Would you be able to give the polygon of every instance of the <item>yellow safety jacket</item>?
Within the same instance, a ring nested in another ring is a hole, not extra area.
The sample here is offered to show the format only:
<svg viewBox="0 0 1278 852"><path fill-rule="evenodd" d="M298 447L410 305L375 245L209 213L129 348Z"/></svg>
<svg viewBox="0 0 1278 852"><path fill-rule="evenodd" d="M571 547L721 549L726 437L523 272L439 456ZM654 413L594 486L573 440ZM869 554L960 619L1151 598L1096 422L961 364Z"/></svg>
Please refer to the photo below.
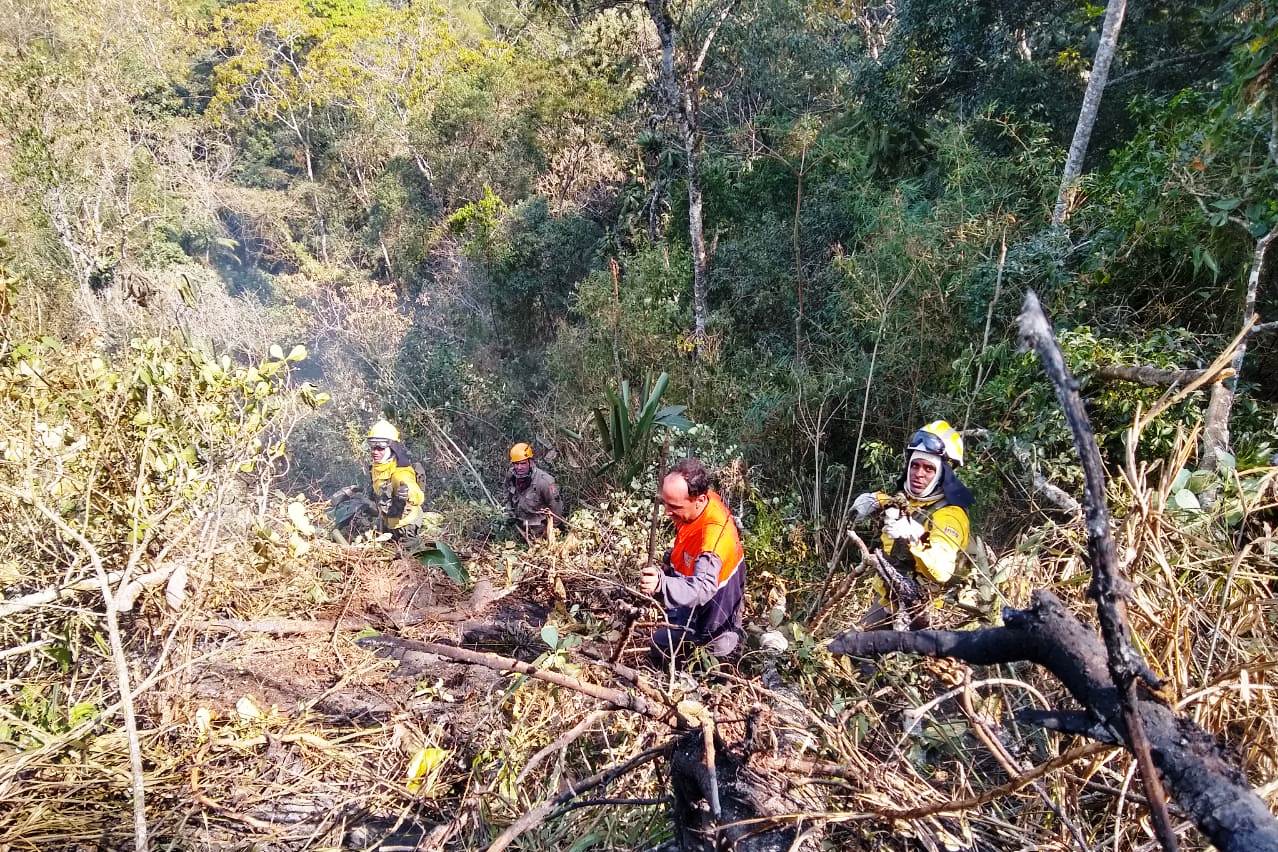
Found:
<svg viewBox="0 0 1278 852"><path fill-rule="evenodd" d="M370 465L370 496L377 505L385 528L391 530L422 524L424 495L417 481L416 475L412 467L399 465L393 454L386 462Z"/></svg>
<svg viewBox="0 0 1278 852"><path fill-rule="evenodd" d="M919 542L909 542L893 539L885 533L881 536L882 551L899 570L912 570L924 580L943 585L952 578L956 569L959 553L967 548L970 536L970 521L967 513L962 507L947 503L944 498L929 503L911 498L906 498L910 516L927 531ZM878 491L875 495L881 506L892 502L892 496ZM881 598L887 598L879 577L874 577L875 590Z"/></svg>

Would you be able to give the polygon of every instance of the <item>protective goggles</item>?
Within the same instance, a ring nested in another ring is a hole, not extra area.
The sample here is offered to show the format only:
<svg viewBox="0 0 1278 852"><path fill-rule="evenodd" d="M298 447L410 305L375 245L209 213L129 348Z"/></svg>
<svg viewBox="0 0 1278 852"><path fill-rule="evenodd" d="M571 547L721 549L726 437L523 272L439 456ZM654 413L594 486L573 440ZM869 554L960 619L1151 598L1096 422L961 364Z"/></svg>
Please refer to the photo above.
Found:
<svg viewBox="0 0 1278 852"><path fill-rule="evenodd" d="M944 458L948 457L944 441L938 436L931 432L920 430L913 435L907 446L907 452L919 450Z"/></svg>
<svg viewBox="0 0 1278 852"><path fill-rule="evenodd" d="M376 452L384 450L389 450L390 448L389 442L382 440L370 440L368 444L371 452Z"/></svg>

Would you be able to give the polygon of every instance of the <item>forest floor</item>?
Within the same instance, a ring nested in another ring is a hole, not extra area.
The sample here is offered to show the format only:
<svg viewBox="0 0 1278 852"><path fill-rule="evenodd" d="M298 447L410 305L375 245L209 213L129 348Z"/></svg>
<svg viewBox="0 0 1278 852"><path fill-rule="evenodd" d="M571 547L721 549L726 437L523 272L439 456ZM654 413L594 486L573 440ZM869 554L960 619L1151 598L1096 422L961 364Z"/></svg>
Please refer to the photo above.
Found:
<svg viewBox="0 0 1278 852"><path fill-rule="evenodd" d="M151 627L150 656L135 675L164 672L136 699L153 848L238 850L369 849L605 850L674 848L682 831L709 824L704 768L714 753L721 814L715 825L739 849L1016 849L1145 848L1151 838L1126 752L1016 725L1012 710L1061 704L1062 687L1028 664L982 669L894 654L871 665L828 653L824 644L871 603L868 578L858 578L817 629L809 629L808 607L823 578L783 582L774 566L751 566L748 637L739 658L698 675L645 667L646 641L660 614L643 608L625 581L644 558L631 543L647 538L646 522L599 511L594 523L551 544L488 543L460 551L470 578L464 586L385 545L347 545L316 539L306 554L271 568L223 561L204 574L196 600L163 630L147 608L128 626L136 637ZM5 759L22 763L3 792L11 807L0 821L0 846L14 849L129 849L127 737L101 724ZM1263 612L1220 644L1218 689L1187 692L1181 706L1229 743L1272 806L1275 715L1263 668L1237 673L1265 641ZM1079 522L1040 526L1030 547L1011 547L983 569L999 592L987 607L992 620L1001 602L1023 607L1033 586L1053 587L1088 621ZM1175 624L1154 622L1176 609L1153 578L1136 575L1134 618L1164 672L1189 650L1166 644ZM785 651L762 651L757 636L775 623L789 642ZM689 848L711 848L716 829L682 838ZM1189 849L1205 846L1181 816ZM713 725L713 751L702 752L702 732Z"/></svg>

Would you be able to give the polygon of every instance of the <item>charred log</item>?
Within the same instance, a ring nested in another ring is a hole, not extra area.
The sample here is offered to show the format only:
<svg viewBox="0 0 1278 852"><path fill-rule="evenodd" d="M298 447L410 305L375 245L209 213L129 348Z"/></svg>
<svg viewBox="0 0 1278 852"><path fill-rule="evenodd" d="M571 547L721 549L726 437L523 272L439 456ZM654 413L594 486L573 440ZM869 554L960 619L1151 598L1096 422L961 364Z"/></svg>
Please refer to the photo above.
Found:
<svg viewBox="0 0 1278 852"><path fill-rule="evenodd" d="M864 632L852 631L839 635L830 646L831 652L871 658L894 652L953 658L979 666L1026 661L1042 666L1052 673L1089 714L1055 717L1062 725L1074 723L1072 732L1092 736L1095 724L1107 734L1114 731L1126 742L1126 722L1119 693L1110 674L1106 649L1094 631L1077 619L1052 592L1036 590L1029 610L1004 610L1004 627L970 631ZM1278 850L1278 822L1213 737L1189 720L1179 717L1161 701L1146 694L1139 696L1136 708L1149 741L1153 762L1175 800L1204 834L1222 851ZM1084 724L1084 719L1095 719L1094 725Z"/></svg>
<svg viewBox="0 0 1278 852"><path fill-rule="evenodd" d="M724 848L745 852L783 852L794 849L818 848L819 838L811 836L798 840L803 827L788 822L771 823L760 819L780 815L824 810L811 787L792 787L787 775L754 767L718 740L716 766L713 780L706 765L701 732L692 732L680 738L671 757L672 814L676 835L674 848L686 852L713 852ZM710 803L716 798L720 813L715 814Z"/></svg>

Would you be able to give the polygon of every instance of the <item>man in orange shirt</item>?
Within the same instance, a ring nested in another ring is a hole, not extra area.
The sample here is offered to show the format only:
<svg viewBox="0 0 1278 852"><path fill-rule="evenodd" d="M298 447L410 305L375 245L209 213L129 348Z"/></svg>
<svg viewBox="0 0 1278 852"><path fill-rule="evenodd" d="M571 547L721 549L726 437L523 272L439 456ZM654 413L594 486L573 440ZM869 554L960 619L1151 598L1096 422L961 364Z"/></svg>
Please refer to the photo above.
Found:
<svg viewBox="0 0 1278 852"><path fill-rule="evenodd" d="M676 538L663 566L645 566L639 586L641 593L655 596L665 605L667 625L653 634L650 652L657 663L688 654L691 645L706 647L714 656L725 656L734 650L740 642L746 571L739 530L725 502L710 487L710 476L698 459L686 458L675 465L662 481L661 496L668 517L675 523Z"/></svg>

